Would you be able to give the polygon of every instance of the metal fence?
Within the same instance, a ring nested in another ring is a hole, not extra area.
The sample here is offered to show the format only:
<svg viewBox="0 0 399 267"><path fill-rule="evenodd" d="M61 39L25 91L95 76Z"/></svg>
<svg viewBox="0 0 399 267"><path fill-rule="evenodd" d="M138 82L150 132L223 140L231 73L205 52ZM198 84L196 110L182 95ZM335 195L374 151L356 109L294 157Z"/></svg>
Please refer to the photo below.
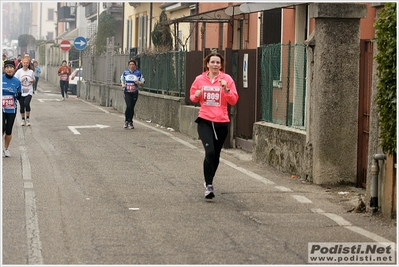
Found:
<svg viewBox="0 0 399 267"><path fill-rule="evenodd" d="M262 120L273 123L302 129L306 128L305 100L306 98L306 47L302 44L292 44L275 44L266 46L261 48L261 57L260 61L261 75L261 114Z"/></svg>
<svg viewBox="0 0 399 267"><path fill-rule="evenodd" d="M149 55L140 55L140 70L143 74L145 78L145 88L150 91L154 91L157 93L179 96L185 96L186 76L186 52L180 51L171 51L171 52Z"/></svg>
<svg viewBox="0 0 399 267"><path fill-rule="evenodd" d="M111 55L105 54L99 56L95 56L90 53L85 53L82 57L83 76L84 80L112 85L120 85L120 77L122 73L128 66L129 57L129 53L117 53L113 52Z"/></svg>
<svg viewBox="0 0 399 267"><path fill-rule="evenodd" d="M306 46L301 44L274 44L260 48L260 79L261 101L260 105L261 120L273 123L301 129L306 129L305 101L306 97ZM141 90L162 94L184 97L187 91L187 80L187 75L194 66L187 66L188 53L194 52L172 51L171 52L147 54L143 53L137 58L139 67L146 81ZM127 67L131 55L127 53L118 53L111 48L103 55L95 57L90 52L82 56L83 76L85 80L112 85L120 85L120 75ZM238 77L238 66L234 65L238 53L232 53L233 60L232 77ZM198 69L202 69L202 61L197 63L201 65Z"/></svg>
<svg viewBox="0 0 399 267"><path fill-rule="evenodd" d="M145 79L145 84L141 90L170 95L179 96L181 97L185 95L186 79L186 52L180 51L171 51L171 52L155 54L142 54L135 58L138 62L138 66ZM123 71L128 68L128 62L131 56L130 53L119 53L113 49L112 40L109 44L109 50L107 47L107 52L99 56L95 56L91 53L87 52L82 56L83 78L88 81L102 83L109 85L120 85L120 77Z"/></svg>

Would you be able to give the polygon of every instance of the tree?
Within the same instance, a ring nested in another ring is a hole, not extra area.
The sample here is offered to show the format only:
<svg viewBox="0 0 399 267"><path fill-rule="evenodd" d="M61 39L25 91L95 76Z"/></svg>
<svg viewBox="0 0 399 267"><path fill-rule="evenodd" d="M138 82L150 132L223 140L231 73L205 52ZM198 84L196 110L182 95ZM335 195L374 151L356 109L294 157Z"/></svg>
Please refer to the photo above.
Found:
<svg viewBox="0 0 399 267"><path fill-rule="evenodd" d="M28 34L23 34L18 37L18 46L21 47L28 47L26 46L31 45L35 44L36 40L32 35Z"/></svg>
<svg viewBox="0 0 399 267"><path fill-rule="evenodd" d="M102 54L102 53L106 52L107 44L107 38L109 38L115 35L115 20L113 16L109 14L105 11L104 11L99 15L98 30L96 35L95 44L95 54L98 55Z"/></svg>
<svg viewBox="0 0 399 267"><path fill-rule="evenodd" d="M396 3L386 3L374 25L376 32L376 36L375 40L378 48L378 53L375 57L378 64L377 69L377 77L379 78L377 86L377 94L375 99L377 106L377 111L379 114L379 120L381 131L380 136L381 140L381 146L384 151L392 155L396 155L396 146L397 142L396 137L396 127L397 103L396 98L397 96L396 75L396 18L397 14L396 9Z"/></svg>
<svg viewBox="0 0 399 267"><path fill-rule="evenodd" d="M162 24L168 20L166 13L162 11L159 17L159 22L158 22L154 25L154 29L151 34L153 45L159 50L163 50L164 48L167 52L168 51L172 50L173 44L172 34L171 34L169 26Z"/></svg>

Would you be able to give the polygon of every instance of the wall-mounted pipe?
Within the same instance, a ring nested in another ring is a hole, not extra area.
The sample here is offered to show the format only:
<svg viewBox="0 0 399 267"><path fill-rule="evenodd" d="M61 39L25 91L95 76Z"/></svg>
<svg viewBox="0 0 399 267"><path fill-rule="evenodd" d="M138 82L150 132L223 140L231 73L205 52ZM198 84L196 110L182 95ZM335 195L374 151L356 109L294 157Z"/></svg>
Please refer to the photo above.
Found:
<svg viewBox="0 0 399 267"><path fill-rule="evenodd" d="M372 210L372 214L378 211L378 183L379 169L379 165L378 161L381 160L385 160L387 155L383 154L374 154L373 157L373 162L371 168L372 181L371 186L371 193L370 206Z"/></svg>

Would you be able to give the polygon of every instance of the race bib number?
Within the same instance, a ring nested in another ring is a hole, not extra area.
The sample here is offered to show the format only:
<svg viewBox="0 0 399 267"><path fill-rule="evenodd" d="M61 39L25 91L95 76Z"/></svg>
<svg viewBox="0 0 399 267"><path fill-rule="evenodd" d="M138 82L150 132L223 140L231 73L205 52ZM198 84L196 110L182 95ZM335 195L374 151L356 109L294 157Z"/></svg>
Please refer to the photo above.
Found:
<svg viewBox="0 0 399 267"><path fill-rule="evenodd" d="M127 92L135 92L137 88L136 87L134 83L128 83L127 82L126 87Z"/></svg>
<svg viewBox="0 0 399 267"><path fill-rule="evenodd" d="M28 94L30 91L30 87L28 86L22 86L22 93L24 94Z"/></svg>
<svg viewBox="0 0 399 267"><path fill-rule="evenodd" d="M221 97L221 88L218 86L213 87L211 86L207 86L203 87L203 98L204 100L203 105L212 106L219 106L221 105L220 101L221 103L220 95Z"/></svg>
<svg viewBox="0 0 399 267"><path fill-rule="evenodd" d="M2 99L2 107L5 109L14 109L15 107L15 105L14 98L15 97L7 95L9 96L3 96Z"/></svg>
<svg viewBox="0 0 399 267"><path fill-rule="evenodd" d="M68 75L66 74L61 74L61 76L60 76L62 81L67 81L68 79Z"/></svg>

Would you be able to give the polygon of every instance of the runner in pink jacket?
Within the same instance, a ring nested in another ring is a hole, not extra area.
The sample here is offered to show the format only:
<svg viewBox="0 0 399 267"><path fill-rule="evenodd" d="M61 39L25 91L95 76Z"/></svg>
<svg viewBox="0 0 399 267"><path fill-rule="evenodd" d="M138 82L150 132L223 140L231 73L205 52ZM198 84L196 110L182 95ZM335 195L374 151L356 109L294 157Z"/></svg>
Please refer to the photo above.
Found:
<svg viewBox="0 0 399 267"><path fill-rule="evenodd" d="M190 100L194 102L200 102L200 107L199 114L196 122L198 125L198 133L205 150L205 157L203 167L205 182L205 199L211 199L215 197L214 193L213 180L219 164L220 154L225 140L228 134L228 124L230 121L228 113L228 104L232 106L236 104L239 98L234 81L231 76L223 72L224 68L224 59L222 55L213 52L204 58L204 64L206 67L206 71L197 77L190 88Z"/></svg>

